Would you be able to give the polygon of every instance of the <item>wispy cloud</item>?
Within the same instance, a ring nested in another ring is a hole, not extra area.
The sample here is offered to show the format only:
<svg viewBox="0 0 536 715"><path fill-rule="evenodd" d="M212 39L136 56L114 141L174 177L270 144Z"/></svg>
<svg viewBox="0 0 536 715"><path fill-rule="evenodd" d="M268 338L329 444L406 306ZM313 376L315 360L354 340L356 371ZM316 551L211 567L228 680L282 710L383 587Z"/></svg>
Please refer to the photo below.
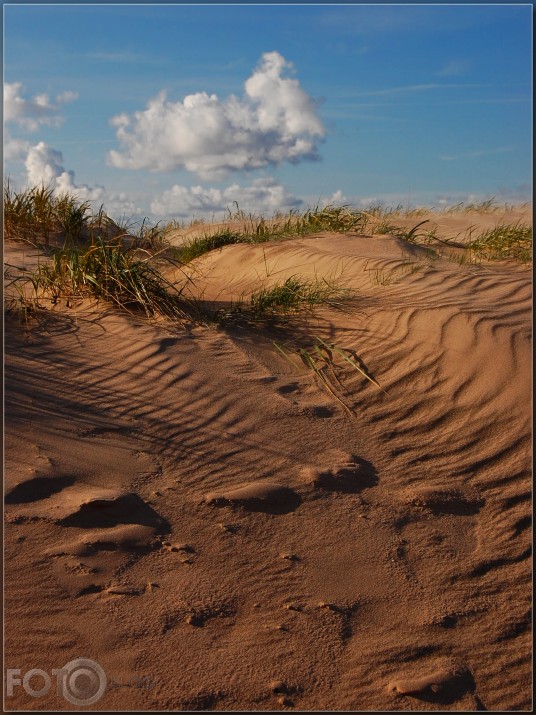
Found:
<svg viewBox="0 0 536 715"><path fill-rule="evenodd" d="M480 28L504 16L500 9L492 6L474 7L463 5L452 7L445 5L414 5L399 4L383 5L364 4L332 7L318 18L318 23L322 26L343 35L351 35L360 37L373 38L395 34L408 38L424 34L428 35L471 29L475 27Z"/></svg>
<svg viewBox="0 0 536 715"><path fill-rule="evenodd" d="M111 51L94 51L96 52L85 53L84 58L95 61L100 62L120 64L138 64L142 63L145 65L149 64L153 65L167 63L166 59L160 57L146 55L142 53L127 51L109 52Z"/></svg>
<svg viewBox="0 0 536 715"><path fill-rule="evenodd" d="M468 70L470 66L469 62L465 60L459 59L453 59L445 64L437 73L438 76L443 76L447 77L452 76L459 76L465 74Z"/></svg>
<svg viewBox="0 0 536 715"><path fill-rule="evenodd" d="M480 150L454 155L446 155L440 156L440 159L444 161L456 161L462 159L483 157L484 156L488 156L505 153L513 151L516 148L513 146L507 146L505 147L500 147L493 149L484 150Z"/></svg>
<svg viewBox="0 0 536 715"><path fill-rule="evenodd" d="M357 97L376 96L387 96L423 92L435 90L470 89L489 87L489 85L485 84L433 83L422 83L424 84L407 85L375 90L370 90L353 93L351 95Z"/></svg>
<svg viewBox="0 0 536 715"><path fill-rule="evenodd" d="M517 98L480 98L460 100L454 100L439 102L438 104L448 105L463 104L510 104L531 102L533 100L529 97L521 97Z"/></svg>

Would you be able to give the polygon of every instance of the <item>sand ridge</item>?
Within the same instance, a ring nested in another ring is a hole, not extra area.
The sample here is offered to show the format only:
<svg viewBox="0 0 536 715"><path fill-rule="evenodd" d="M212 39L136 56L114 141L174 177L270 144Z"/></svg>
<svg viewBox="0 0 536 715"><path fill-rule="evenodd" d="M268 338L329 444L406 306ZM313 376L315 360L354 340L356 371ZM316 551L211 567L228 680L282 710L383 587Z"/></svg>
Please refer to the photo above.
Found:
<svg viewBox="0 0 536 715"><path fill-rule="evenodd" d="M71 311L58 308L29 332L9 315L6 325L6 658L8 667L53 669L80 655L96 660L110 675L135 674L151 677L151 688L122 687L105 692L99 709L198 710L322 710L530 710L530 450L531 270L508 262L462 266L446 260L430 261L421 249L410 249L393 237L320 236L258 246L232 245L196 261L199 290L214 301L232 301L263 279L269 285L292 274L338 276L357 293L344 312L322 307L314 318L294 321L278 338L305 342L312 334L356 351L382 386L381 391L353 370L343 372L344 396L351 415L305 371L298 371L272 348L273 335L248 330L195 327L187 331L88 305ZM38 703L45 709L69 709L53 691ZM37 702L19 691L13 706L34 709ZM408 254L420 269L407 271Z"/></svg>

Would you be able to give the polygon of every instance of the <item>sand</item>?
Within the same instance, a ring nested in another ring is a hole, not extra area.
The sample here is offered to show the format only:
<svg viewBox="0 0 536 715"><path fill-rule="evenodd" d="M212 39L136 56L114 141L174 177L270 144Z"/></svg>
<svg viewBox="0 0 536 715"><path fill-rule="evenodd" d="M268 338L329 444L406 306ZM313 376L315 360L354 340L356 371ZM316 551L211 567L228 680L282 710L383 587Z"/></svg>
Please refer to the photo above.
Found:
<svg viewBox="0 0 536 715"><path fill-rule="evenodd" d="M286 330L184 328L122 314L104 305L57 306L28 329L10 314L5 323L5 659L7 668L53 670L77 658L89 658L104 668L109 686L90 710L531 710L531 268L505 261L462 266L446 259L431 261L425 251L390 236L320 235L279 243L228 246L196 261L196 285L206 298L222 306L263 282L269 285L292 275L336 277L357 292L345 310L321 308L314 317L293 319ZM308 344L314 335L357 353L382 390L349 368L343 375L345 409L308 371L296 369L273 348L272 339ZM45 696L31 697L20 684L5 701L6 710L71 710L54 685ZM472 223L486 228L504 218L496 213L469 215L439 214L440 235L451 237ZM26 247L6 243L6 260L17 265L37 260Z"/></svg>

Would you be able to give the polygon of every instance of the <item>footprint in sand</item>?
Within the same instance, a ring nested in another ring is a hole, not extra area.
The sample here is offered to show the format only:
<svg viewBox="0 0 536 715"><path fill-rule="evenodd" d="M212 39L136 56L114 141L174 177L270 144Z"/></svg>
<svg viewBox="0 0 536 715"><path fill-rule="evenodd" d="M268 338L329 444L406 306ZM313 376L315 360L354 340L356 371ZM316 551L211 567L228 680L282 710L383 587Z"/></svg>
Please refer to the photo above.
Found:
<svg viewBox="0 0 536 715"><path fill-rule="evenodd" d="M458 578L474 565L474 554L478 546L477 535L478 514L485 502L478 493L466 488L422 486L413 486L406 489L401 496L402 512L399 519L400 543L393 560L405 569L409 578L418 580L435 588L444 588L438 584L448 584L452 578ZM441 624L449 628L455 625L458 620L447 615Z"/></svg>
<svg viewBox="0 0 536 715"><path fill-rule="evenodd" d="M407 695L434 702L452 703L464 696L468 692L474 692L475 684L472 674L466 666L449 661L442 663L438 663L432 671L425 674L419 674L409 677L405 677L391 681L386 688L394 695Z"/></svg>
<svg viewBox="0 0 536 715"><path fill-rule="evenodd" d="M291 488L276 482L258 480L229 489L206 494L205 501L209 504L239 506L251 511L257 511L278 514L287 513L297 508L301 502L300 496Z"/></svg>
<svg viewBox="0 0 536 715"><path fill-rule="evenodd" d="M302 481L319 490L355 493L374 486L378 483L377 473L373 465L368 461L354 455L337 450L332 451L324 460L324 465L304 467L300 473Z"/></svg>
<svg viewBox="0 0 536 715"><path fill-rule="evenodd" d="M436 515L450 514L457 515L476 515L480 510L484 504L484 499L476 493L468 492L453 488L440 489L431 487L418 487L408 490L405 497L405 501L415 507L426 510Z"/></svg>
<svg viewBox="0 0 536 715"><path fill-rule="evenodd" d="M48 520L60 525L84 528L110 528L119 524L137 524L152 527L162 532L169 530L169 525L145 502L137 494L118 489L105 489L82 483L69 476L63 475L55 477L38 477L27 480L16 485L6 496L6 503L19 506L16 512L18 516Z"/></svg>
<svg viewBox="0 0 536 715"><path fill-rule="evenodd" d="M280 386L277 391L280 395L290 400L295 408L308 417L317 418L331 418L335 413L335 408L331 404L318 401L318 396L317 392L309 387L303 387L299 382L290 382Z"/></svg>
<svg viewBox="0 0 536 715"><path fill-rule="evenodd" d="M17 518L43 520L59 527L57 545L45 552L51 559L59 581L72 596L100 593L116 571L124 562L125 554L145 553L161 545L156 536L170 531L169 524L136 494L119 489L100 488L77 480L72 475L57 475L48 477L33 477L17 484L8 492L6 501L16 513Z"/></svg>

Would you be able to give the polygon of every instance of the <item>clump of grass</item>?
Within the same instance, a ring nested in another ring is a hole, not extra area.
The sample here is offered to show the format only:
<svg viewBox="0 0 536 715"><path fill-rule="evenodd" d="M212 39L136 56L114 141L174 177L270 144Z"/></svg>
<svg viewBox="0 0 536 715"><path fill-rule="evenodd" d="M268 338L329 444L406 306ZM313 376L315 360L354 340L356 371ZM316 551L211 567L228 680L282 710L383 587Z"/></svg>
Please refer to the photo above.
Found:
<svg viewBox="0 0 536 715"><path fill-rule="evenodd" d="M315 338L315 344L309 349L301 347L296 348L274 342L274 347L296 368L296 357L306 369L310 371L318 378L320 385L346 409L351 412L350 408L342 398L337 394L336 390L342 391L343 387L341 379L342 375L342 368L349 366L365 378L379 389L385 392L378 382L373 376L361 358L357 355L355 351L344 348L333 343L328 343L319 338Z"/></svg>
<svg viewBox="0 0 536 715"><path fill-rule="evenodd" d="M296 232L303 235L312 232L323 231L344 232L342 233L362 231L367 218L363 212L353 209L347 205L339 206L328 205L321 209L317 206L315 209L306 211L303 215L297 217L295 227Z"/></svg>
<svg viewBox="0 0 536 715"><path fill-rule="evenodd" d="M483 233L466 244L466 250L472 252L479 258L483 258L487 260L499 260L512 259L524 263L530 262L532 258L532 228L518 222L514 224L501 224Z"/></svg>
<svg viewBox="0 0 536 715"><path fill-rule="evenodd" d="M201 237L195 238L176 248L175 253L177 259L183 263L187 263L213 250L218 249L231 244L251 242L246 235L233 231L228 228L211 235L207 234Z"/></svg>
<svg viewBox="0 0 536 715"><path fill-rule="evenodd" d="M4 187L4 236L9 239L33 241L44 240L47 245L52 236L61 234L64 238L71 239L77 237L88 224L90 207L89 202L79 202L75 196L67 194L56 196L53 190L43 185L22 190L18 192L12 189L8 180Z"/></svg>
<svg viewBox="0 0 536 715"><path fill-rule="evenodd" d="M404 240L411 243L416 243L418 238L425 235L424 231L420 233L417 230L419 227L429 222L429 220L423 220L410 229L401 229L397 235Z"/></svg>
<svg viewBox="0 0 536 715"><path fill-rule="evenodd" d="M351 294L350 290L339 286L325 279L308 280L297 276L291 276L281 284L277 284L269 288L262 288L252 294L250 301L250 309L255 318L276 314L286 314L296 312L302 309L310 310L317 306L326 305L333 307L340 307L343 300L347 300Z"/></svg>
<svg viewBox="0 0 536 715"><path fill-rule="evenodd" d="M423 220L410 229L403 228L393 223L388 219L384 218L379 223L374 226L373 233L393 235L411 243L417 243L417 239L423 237L429 236L426 232L418 232L418 229L424 224L429 223L429 219Z"/></svg>
<svg viewBox="0 0 536 715"><path fill-rule="evenodd" d="M151 254L135 249L124 248L118 241L106 242L98 238L91 246L83 248L66 245L53 251L51 260L39 264L36 270L31 272L24 271L18 279L19 287L30 284L33 296L23 299L38 306L41 299L49 298L53 305L65 299L68 305L74 300L89 297L110 302L123 309L130 310L142 310L148 316L162 315L174 319L185 319L187 312L187 302L182 295L186 282L174 285L166 279L157 268L150 263ZM24 291L19 289L21 299Z"/></svg>
<svg viewBox="0 0 536 715"><path fill-rule="evenodd" d="M334 281L323 278L309 279L294 275L288 278L282 283L277 283L270 287L263 287L253 292L248 299L243 297L228 308L217 311L214 317L218 322L225 324L257 324L265 322L273 322L304 312L313 312L317 307L328 306L333 308L340 309L354 296L354 291L339 285Z"/></svg>
<svg viewBox="0 0 536 715"><path fill-rule="evenodd" d="M448 213L469 212L486 213L497 211L500 207L494 196L476 203L472 202L468 203L464 201L452 205L445 208L443 212Z"/></svg>
<svg viewBox="0 0 536 715"><path fill-rule="evenodd" d="M372 225L371 232L372 235L378 234L381 235L391 235L395 234L399 231L399 227L393 223L386 217L380 220L376 223Z"/></svg>

